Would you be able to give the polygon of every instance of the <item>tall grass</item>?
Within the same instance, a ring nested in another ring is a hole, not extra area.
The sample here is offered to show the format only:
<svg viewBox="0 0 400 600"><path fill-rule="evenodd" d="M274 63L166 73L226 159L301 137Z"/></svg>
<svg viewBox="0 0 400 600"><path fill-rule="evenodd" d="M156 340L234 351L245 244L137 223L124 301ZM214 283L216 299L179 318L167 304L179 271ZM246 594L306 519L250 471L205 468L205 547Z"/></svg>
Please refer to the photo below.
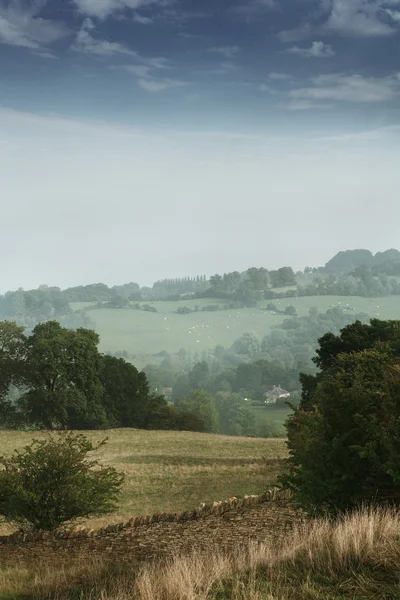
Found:
<svg viewBox="0 0 400 600"><path fill-rule="evenodd" d="M0 597L16 597L24 592L25 598L66 600L76 598L82 600L321 600L358 599L400 600L400 514L393 509L361 509L334 522L321 519L298 524L291 533L277 541L267 539L263 544L249 545L229 554L215 552L206 554L195 553L185 556L173 557L165 563L155 562L138 567L123 568L97 563L85 566L85 571L77 567L54 574L49 571L35 572L35 581L23 590L22 575L27 583L29 574L16 570L14 579L8 571L9 584L3 576L0 586ZM11 589L15 596L9 596Z"/></svg>

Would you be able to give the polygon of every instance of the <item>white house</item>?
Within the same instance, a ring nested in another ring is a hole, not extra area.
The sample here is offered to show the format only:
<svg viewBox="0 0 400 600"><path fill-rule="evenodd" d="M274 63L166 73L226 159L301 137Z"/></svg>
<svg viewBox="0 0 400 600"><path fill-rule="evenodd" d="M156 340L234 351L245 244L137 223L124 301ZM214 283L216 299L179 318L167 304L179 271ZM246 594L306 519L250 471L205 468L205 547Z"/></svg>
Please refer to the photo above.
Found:
<svg viewBox="0 0 400 600"><path fill-rule="evenodd" d="M281 398L288 398L292 395L287 391L283 389L280 385L276 386L274 385L272 390L270 390L266 391L264 395L265 397L265 404L272 404L276 403L277 400Z"/></svg>

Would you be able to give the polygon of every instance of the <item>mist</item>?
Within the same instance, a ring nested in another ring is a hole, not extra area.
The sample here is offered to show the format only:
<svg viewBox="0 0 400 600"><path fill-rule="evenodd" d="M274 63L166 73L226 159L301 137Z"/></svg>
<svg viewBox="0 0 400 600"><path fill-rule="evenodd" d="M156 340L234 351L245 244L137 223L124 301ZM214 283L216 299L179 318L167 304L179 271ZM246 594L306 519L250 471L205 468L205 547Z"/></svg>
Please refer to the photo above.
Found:
<svg viewBox="0 0 400 600"><path fill-rule="evenodd" d="M272 269L288 264L297 269L322 265L340 249L366 247L375 252L396 245L399 212L396 179L397 131L393 127L337 136L291 136L289 131L278 135L254 135L213 131L183 132L137 129L46 115L41 116L0 109L2 136L0 173L2 184L1 252L8 257L3 269L2 291L18 287L33 288L44 283L65 287L99 281L112 285L134 280L145 286L160 278L241 270L253 265L264 265Z"/></svg>

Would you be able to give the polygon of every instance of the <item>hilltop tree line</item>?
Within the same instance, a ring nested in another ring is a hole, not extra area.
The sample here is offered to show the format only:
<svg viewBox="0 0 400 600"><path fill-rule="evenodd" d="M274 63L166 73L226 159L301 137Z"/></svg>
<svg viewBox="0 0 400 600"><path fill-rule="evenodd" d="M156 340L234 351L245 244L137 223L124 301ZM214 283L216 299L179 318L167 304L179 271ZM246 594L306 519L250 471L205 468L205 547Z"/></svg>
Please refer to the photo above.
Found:
<svg viewBox="0 0 400 600"><path fill-rule="evenodd" d="M253 267L243 272L234 271L229 273L212 275L208 280L205 275L161 280L154 283L152 287L141 287L135 282L110 287L102 283L77 286L62 290L58 287L43 285L34 290L19 289L0 295L0 319L12 319L31 332L36 324L55 319L65 327L94 329L94 324L83 305L78 311L71 308L71 303L97 303L97 307L120 308L130 307L150 312L157 311L149 302L160 300L181 301L198 298L220 299L225 308L254 306L261 300L307 296L330 295L374 297L393 295L400 295L400 251L390 250L373 255L369 250L341 251L323 267L317 268L306 267L303 272L294 273L293 268L286 266L275 270ZM209 310L220 308L219 303L210 303ZM180 310L181 315L190 311Z"/></svg>

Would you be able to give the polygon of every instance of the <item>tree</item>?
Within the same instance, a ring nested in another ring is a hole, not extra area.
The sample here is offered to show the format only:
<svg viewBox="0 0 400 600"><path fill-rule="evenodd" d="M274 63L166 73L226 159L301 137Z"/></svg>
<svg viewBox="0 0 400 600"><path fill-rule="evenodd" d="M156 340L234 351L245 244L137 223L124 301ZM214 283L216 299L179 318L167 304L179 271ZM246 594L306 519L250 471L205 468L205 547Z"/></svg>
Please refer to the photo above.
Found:
<svg viewBox="0 0 400 600"><path fill-rule="evenodd" d="M98 516L114 511L124 477L111 467L104 467L96 460L88 458L88 453L102 447L106 440L94 447L84 435L63 434L43 440L35 440L21 451L17 451L9 458L0 457L0 464L3 468L0 472L0 512L6 519L34 529L54 530L63 523L82 517Z"/></svg>
<svg viewBox="0 0 400 600"><path fill-rule="evenodd" d="M320 339L320 347L316 361L322 370L315 376L302 376L302 399L299 407L288 420L289 473L281 480L292 489L299 502L307 509L334 513L358 506L363 502L382 499L400 501L400 376L399 323L373 320L370 326L349 326L343 329L339 337L325 336Z"/></svg>
<svg viewBox="0 0 400 600"><path fill-rule="evenodd" d="M272 286L275 288L283 287L296 285L296 279L294 271L291 267L283 267L275 271L271 271L270 275Z"/></svg>
<svg viewBox="0 0 400 600"><path fill-rule="evenodd" d="M261 346L260 342L256 335L250 332L246 332L239 338L235 340L231 347L231 351L237 354L241 355L245 355L251 358L260 352Z"/></svg>
<svg viewBox="0 0 400 600"><path fill-rule="evenodd" d="M209 370L208 365L206 361L200 361L195 364L189 374L189 379L192 389L199 389L204 388L209 377Z"/></svg>
<svg viewBox="0 0 400 600"><path fill-rule="evenodd" d="M102 358L102 367L100 375L100 380L103 387L103 392L101 403L106 412L108 422L111 426L120 427L142 427L149 402L149 388L145 373L139 372L134 366L123 359L104 355Z"/></svg>
<svg viewBox="0 0 400 600"><path fill-rule="evenodd" d="M238 394L234 394L223 392L218 392L215 397L215 401L218 413L220 434L240 436L250 434L254 429L255 418L253 414L244 400Z"/></svg>
<svg viewBox="0 0 400 600"><path fill-rule="evenodd" d="M242 390L250 396L258 394L260 391L262 379L262 375L260 367L255 363L242 363L237 367L236 374L236 388L238 391Z"/></svg>
<svg viewBox="0 0 400 600"><path fill-rule="evenodd" d="M184 399L179 400L175 403L177 408L186 412L196 415L203 423L203 431L211 433L216 433L218 430L218 416L214 399L210 394L202 390L194 390Z"/></svg>
<svg viewBox="0 0 400 600"><path fill-rule="evenodd" d="M179 399L184 398L190 393L191 389L191 384L187 375L182 373L177 379L173 388L173 400L175 401Z"/></svg>
<svg viewBox="0 0 400 600"><path fill-rule="evenodd" d="M5 321L0 321L0 418L3 423L8 424L13 417L14 412L14 408L9 399L8 393L11 385L17 385L23 383L23 367L25 359L26 347L26 338L24 332L24 327L18 326L15 322Z"/></svg>
<svg viewBox="0 0 400 600"><path fill-rule="evenodd" d="M29 389L18 401L19 407L29 423L49 429L86 429L104 427L107 423L106 415L101 403L103 388L100 378L102 358L97 348L99 337L94 331L79 329L75 331L64 329L56 320L36 325L26 344L26 362L25 373Z"/></svg>

